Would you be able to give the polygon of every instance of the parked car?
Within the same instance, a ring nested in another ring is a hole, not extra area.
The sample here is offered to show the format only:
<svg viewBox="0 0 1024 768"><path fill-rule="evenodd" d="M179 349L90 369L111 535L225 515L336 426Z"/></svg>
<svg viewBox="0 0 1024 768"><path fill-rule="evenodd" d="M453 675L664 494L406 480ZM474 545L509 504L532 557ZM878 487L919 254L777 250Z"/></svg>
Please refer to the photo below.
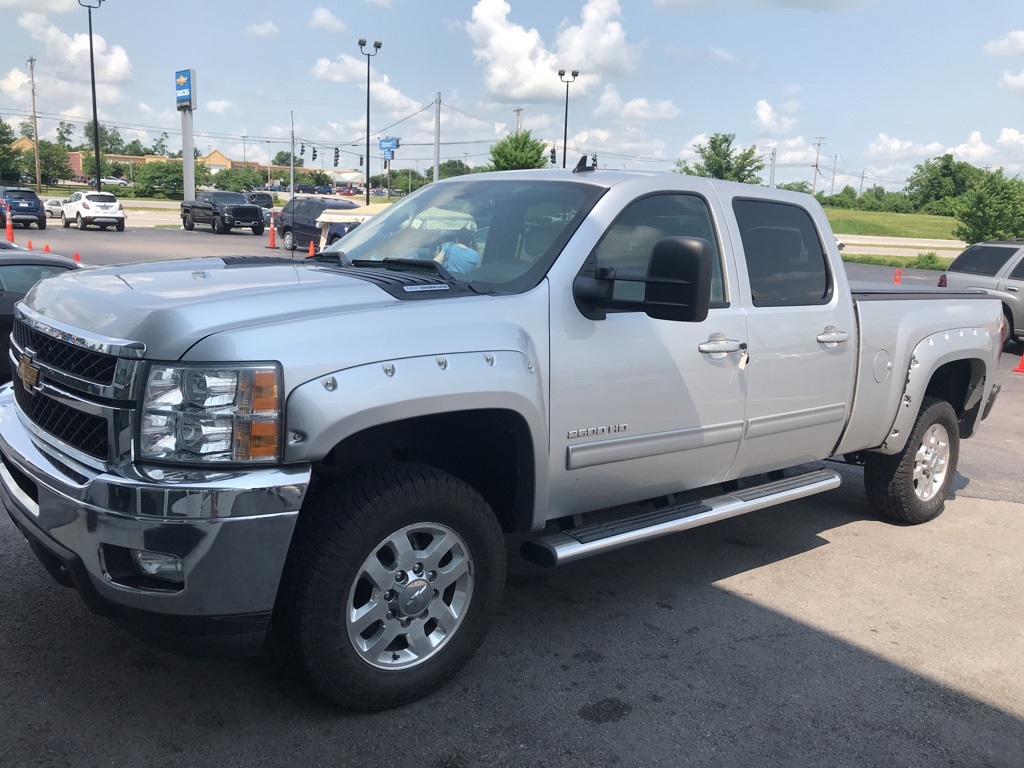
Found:
<svg viewBox="0 0 1024 768"><path fill-rule="evenodd" d="M361 193L354 188L350 187L345 187L340 189L339 194L343 196L356 196Z"/></svg>
<svg viewBox="0 0 1024 768"><path fill-rule="evenodd" d="M9 357L9 340L13 327L14 305L23 298L30 288L41 279L80 267L74 260L65 257L27 249L5 241L0 242L0 315L0 384L12 379L12 367Z"/></svg>
<svg viewBox="0 0 1024 768"><path fill-rule="evenodd" d="M319 185L315 187L315 194L329 195L334 193L334 189L333 185Z"/></svg>
<svg viewBox="0 0 1024 768"><path fill-rule="evenodd" d="M66 202L66 199L56 198L49 198L44 201L44 210L47 218L59 217L63 206Z"/></svg>
<svg viewBox="0 0 1024 768"><path fill-rule="evenodd" d="M128 180L122 178L114 177L104 177L100 179L102 185L120 186L123 187L128 186L129 184Z"/></svg>
<svg viewBox="0 0 1024 768"><path fill-rule="evenodd" d="M274 196L267 192L250 192L243 193L250 202L261 207L265 226L269 227L272 220L272 214L274 206Z"/></svg>
<svg viewBox="0 0 1024 768"><path fill-rule="evenodd" d="M979 288L1002 301L1004 321L1002 328L1001 340L1004 345L1010 338L1018 342L1024 335L1024 239L982 242L972 245L958 255L938 280L938 286L960 289Z"/></svg>
<svg viewBox="0 0 1024 768"><path fill-rule="evenodd" d="M115 226L118 232L125 229L126 215L122 205L111 192L79 191L70 196L61 211L61 223L64 228L69 228L73 221L80 231L91 225L95 225L105 231L109 226Z"/></svg>
<svg viewBox="0 0 1024 768"><path fill-rule="evenodd" d="M316 189L314 186L307 184L295 184L295 193L312 194L316 194Z"/></svg>
<svg viewBox="0 0 1024 768"><path fill-rule="evenodd" d="M277 219L277 231L283 246L286 250L306 249L311 242L319 242L321 234L317 220L326 209L343 210L358 208L358 204L350 200L315 198L297 198L286 202Z"/></svg>
<svg viewBox="0 0 1024 768"><path fill-rule="evenodd" d="M32 189L18 187L0 187L0 195L10 208L12 224L16 224L26 228L35 223L40 230L46 229L47 219L42 201ZM0 227L6 227L6 206L0 206Z"/></svg>

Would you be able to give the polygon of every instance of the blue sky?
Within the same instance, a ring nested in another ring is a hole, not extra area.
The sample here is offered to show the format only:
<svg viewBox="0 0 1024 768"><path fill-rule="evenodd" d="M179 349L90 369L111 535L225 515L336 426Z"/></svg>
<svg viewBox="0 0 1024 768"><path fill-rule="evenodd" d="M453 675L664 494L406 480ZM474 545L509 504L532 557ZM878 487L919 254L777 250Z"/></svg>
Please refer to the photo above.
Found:
<svg viewBox="0 0 1024 768"><path fill-rule="evenodd" d="M265 160L288 146L292 112L297 139L319 147L318 167L332 168L334 146L341 150L341 167L356 168L365 145L366 65L356 41L362 37L384 44L371 63L371 148L382 135L402 138L392 167L425 169L433 165L434 93L441 92L441 159L463 159L471 165L487 164L489 145L520 126L561 149L566 91L557 69L581 71L569 88L568 144L570 160L595 152L602 167L666 171L714 132L734 133L737 145L777 151L776 181L814 180L814 158L820 150L818 189L838 191L845 184L899 188L917 163L947 152L981 167L1003 167L1011 176L1024 172L1024 18L1019 0L973 2L922 0L449 0L274 0L176 0L106 0L93 14L100 120L147 144L166 130L172 150L180 148L180 117L174 108L174 71L189 68L196 70L195 144L204 154L213 147L236 159ZM82 126L91 115L86 11L74 0L0 0L0 116L16 126L30 111L27 58L34 56L40 136L53 139L59 118Z"/></svg>

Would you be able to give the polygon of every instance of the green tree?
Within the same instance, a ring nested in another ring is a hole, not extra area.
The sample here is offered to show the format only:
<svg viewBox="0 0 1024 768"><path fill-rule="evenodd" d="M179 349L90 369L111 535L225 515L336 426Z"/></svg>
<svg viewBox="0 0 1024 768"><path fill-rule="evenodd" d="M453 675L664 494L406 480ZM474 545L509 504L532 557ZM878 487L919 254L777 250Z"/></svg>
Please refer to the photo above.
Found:
<svg viewBox="0 0 1024 768"><path fill-rule="evenodd" d="M260 173L247 167L220 171L212 176L213 185L218 189L236 191L246 191L258 188L262 185L263 179Z"/></svg>
<svg viewBox="0 0 1024 768"><path fill-rule="evenodd" d="M101 154L124 154L125 144L117 128L110 128L99 122L99 141ZM81 151L93 149L93 123L90 119L83 128L83 141L78 147Z"/></svg>
<svg viewBox="0 0 1024 768"><path fill-rule="evenodd" d="M93 153L87 149L82 151L82 165L83 173L90 178L93 178L95 171L95 162ZM113 167L111 163L101 153L100 160L100 173L101 177L107 177L112 175Z"/></svg>
<svg viewBox="0 0 1024 768"><path fill-rule="evenodd" d="M743 150L733 147L735 134L714 133L706 144L697 144L696 151L701 161L692 165L681 160L676 160L675 172L684 174L728 180L752 184L761 184L761 179L757 174L765 167L765 162L757 153L756 145Z"/></svg>
<svg viewBox="0 0 1024 768"><path fill-rule="evenodd" d="M19 135L24 138L33 139L34 135L32 120L27 119L20 122L18 126Z"/></svg>
<svg viewBox="0 0 1024 768"><path fill-rule="evenodd" d="M10 124L0 118L0 177L9 177L13 174L16 179L19 168L20 157L18 152L12 148L15 137L13 129Z"/></svg>
<svg viewBox="0 0 1024 768"><path fill-rule="evenodd" d="M134 156L143 156L149 153L149 150L142 143L139 139L134 139L124 147L124 154Z"/></svg>
<svg viewBox="0 0 1024 768"><path fill-rule="evenodd" d="M327 173L321 170L311 170L308 174L311 183L315 186L326 186L332 184L332 179Z"/></svg>
<svg viewBox="0 0 1024 768"><path fill-rule="evenodd" d="M439 177L443 179L468 174L472 171L463 160L452 160L447 160L439 164Z"/></svg>
<svg viewBox="0 0 1024 768"><path fill-rule="evenodd" d="M42 139L39 142L40 175L42 181L48 184L52 184L59 180L71 179L73 175L68 159L68 150L57 143ZM35 164L35 156L33 150L27 150L22 153L22 167L34 176Z"/></svg>
<svg viewBox="0 0 1024 768"><path fill-rule="evenodd" d="M795 181L776 185L778 189L786 190L810 194L811 192L811 184L805 181Z"/></svg>
<svg viewBox="0 0 1024 768"><path fill-rule="evenodd" d="M74 124L67 121L61 120L58 124L56 133L57 143L66 149L70 149L72 145L72 140L75 128Z"/></svg>
<svg viewBox="0 0 1024 768"><path fill-rule="evenodd" d="M1001 168L988 174L983 172L981 177L971 183L965 192L957 198L954 210L958 223L954 230L954 236L970 243L1024 236L1024 182L1016 178L1006 178Z"/></svg>
<svg viewBox="0 0 1024 768"><path fill-rule="evenodd" d="M958 198L966 192L973 182L979 179L984 171L966 162L954 160L950 153L918 164L907 181L906 192L916 210L921 210L932 204L936 204L947 198ZM943 207L942 203L937 207L952 210L951 205L948 201Z"/></svg>
<svg viewBox="0 0 1024 768"><path fill-rule="evenodd" d="M158 138L153 144L151 149L153 155L166 156L167 152L167 145L168 135L166 132L162 132Z"/></svg>
<svg viewBox="0 0 1024 768"><path fill-rule="evenodd" d="M548 163L545 155L546 143L533 138L529 130L524 130L510 135L494 144L490 151L491 162L494 170L508 170L544 168Z"/></svg>
<svg viewBox="0 0 1024 768"><path fill-rule="evenodd" d="M833 195L823 196L819 199L823 206L847 209L858 209L858 198L856 190L852 186L848 185L843 188L839 194Z"/></svg>
<svg viewBox="0 0 1024 768"><path fill-rule="evenodd" d="M279 151L273 158L271 162L272 165L277 166L287 167L291 165L292 154L287 151ZM304 163L304 158L295 155L294 167L302 167Z"/></svg>

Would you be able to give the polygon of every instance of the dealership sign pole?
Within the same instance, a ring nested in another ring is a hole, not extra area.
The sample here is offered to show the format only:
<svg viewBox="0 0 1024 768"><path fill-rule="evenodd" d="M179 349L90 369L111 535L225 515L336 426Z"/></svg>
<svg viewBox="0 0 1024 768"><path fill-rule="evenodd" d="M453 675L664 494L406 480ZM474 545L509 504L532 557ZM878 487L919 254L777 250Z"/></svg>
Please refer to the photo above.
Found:
<svg viewBox="0 0 1024 768"><path fill-rule="evenodd" d="M183 192L185 200L195 200L195 164L193 122L192 113L197 103L195 96L195 69L189 69L175 72L176 98L176 108L181 113L182 127Z"/></svg>

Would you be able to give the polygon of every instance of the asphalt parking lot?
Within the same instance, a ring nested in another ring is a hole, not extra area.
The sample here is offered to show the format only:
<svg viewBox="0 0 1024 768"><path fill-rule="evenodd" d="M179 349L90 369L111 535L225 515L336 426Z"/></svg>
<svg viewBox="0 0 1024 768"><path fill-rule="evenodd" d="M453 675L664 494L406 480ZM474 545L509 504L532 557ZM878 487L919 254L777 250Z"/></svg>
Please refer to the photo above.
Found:
<svg viewBox="0 0 1024 768"><path fill-rule="evenodd" d="M858 468L836 463L845 485L829 493L549 571L517 561L517 541L509 541L511 571L499 620L473 663L441 692L399 710L372 715L342 713L312 694L274 652L243 662L185 659L153 650L87 610L74 592L56 585L39 565L4 513L0 518L0 766L423 766L430 768L493 766L927 766L1024 766L1024 506L1018 456L1024 374L1013 372L1024 348L1011 344L1000 365L1001 400L976 437L964 443L954 495L939 519L920 527L898 527L869 517ZM243 242L250 238L164 231L174 242Z"/></svg>

